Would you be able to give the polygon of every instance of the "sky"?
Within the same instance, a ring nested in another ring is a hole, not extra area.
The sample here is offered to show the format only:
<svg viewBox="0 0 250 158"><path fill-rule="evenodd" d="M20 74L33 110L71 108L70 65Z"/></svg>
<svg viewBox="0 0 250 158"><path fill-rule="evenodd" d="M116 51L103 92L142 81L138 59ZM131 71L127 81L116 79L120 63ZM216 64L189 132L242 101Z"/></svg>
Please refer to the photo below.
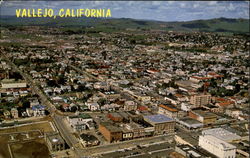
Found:
<svg viewBox="0 0 250 158"><path fill-rule="evenodd" d="M89 8L90 9L111 9L112 17L115 18L123 18L144 19L148 20L169 21L187 21L201 19L208 19L224 17L227 18L242 18L249 19L249 1L80 1L82 2L76 1L24 1L20 2L8 1L8 2L4 0L0 5L0 15L15 15L15 9L30 8L51 8L55 10L58 10L62 8L78 9L82 8L83 9Z"/></svg>

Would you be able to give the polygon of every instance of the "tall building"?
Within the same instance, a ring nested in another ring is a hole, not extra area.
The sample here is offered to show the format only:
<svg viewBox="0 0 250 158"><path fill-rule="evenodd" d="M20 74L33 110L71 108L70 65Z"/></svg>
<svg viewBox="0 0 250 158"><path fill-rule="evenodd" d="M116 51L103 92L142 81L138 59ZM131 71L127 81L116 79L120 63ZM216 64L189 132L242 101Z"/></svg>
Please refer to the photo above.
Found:
<svg viewBox="0 0 250 158"><path fill-rule="evenodd" d="M194 104L194 107L199 107L203 105L207 105L207 104L211 103L211 95L209 94L201 94L197 95L194 95L190 97L190 102L193 106Z"/></svg>

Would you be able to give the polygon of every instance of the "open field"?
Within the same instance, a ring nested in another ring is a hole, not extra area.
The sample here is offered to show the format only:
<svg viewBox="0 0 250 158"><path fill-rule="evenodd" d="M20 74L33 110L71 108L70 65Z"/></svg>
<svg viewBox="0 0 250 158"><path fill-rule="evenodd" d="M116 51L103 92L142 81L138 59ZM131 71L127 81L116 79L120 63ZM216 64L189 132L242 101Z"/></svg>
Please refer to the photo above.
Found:
<svg viewBox="0 0 250 158"><path fill-rule="evenodd" d="M44 139L35 139L37 140L26 142L14 143L10 145L11 150L14 158L48 158L49 156L49 151L45 143Z"/></svg>
<svg viewBox="0 0 250 158"><path fill-rule="evenodd" d="M44 134L37 130L35 131L18 132L10 133L0 134L0 158L44 158L49 157L49 152L44 140L43 135Z"/></svg>
<svg viewBox="0 0 250 158"><path fill-rule="evenodd" d="M13 158L48 158L49 156L49 151L47 147L43 138L39 138L35 140L30 140L22 142L19 142L7 143L8 141L8 137L4 137L0 136L0 142L1 140L0 147L0 158L11 158L11 156L12 154Z"/></svg>
<svg viewBox="0 0 250 158"><path fill-rule="evenodd" d="M19 126L8 128L0 129L0 134L5 133L20 132L22 132L34 130L40 130L42 132L53 132L54 130L52 126L51 127L51 123L46 121L47 122L41 122L29 124Z"/></svg>
<svg viewBox="0 0 250 158"><path fill-rule="evenodd" d="M42 138L44 132L53 132L54 130L50 122L46 121L42 121L44 122L39 122L31 124L22 125L14 127L0 129L0 158L12 158L10 157L17 158L45 158L49 157L49 153L48 149L44 140L44 138ZM28 139L26 135L26 134L28 134Z"/></svg>

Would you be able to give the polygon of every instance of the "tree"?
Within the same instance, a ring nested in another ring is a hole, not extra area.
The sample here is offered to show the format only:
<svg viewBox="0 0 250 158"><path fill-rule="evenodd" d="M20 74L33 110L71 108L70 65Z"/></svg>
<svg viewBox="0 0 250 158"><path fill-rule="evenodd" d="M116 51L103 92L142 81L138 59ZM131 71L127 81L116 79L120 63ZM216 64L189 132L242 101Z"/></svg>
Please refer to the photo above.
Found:
<svg viewBox="0 0 250 158"><path fill-rule="evenodd" d="M103 98L101 98L96 102L101 106L102 106L106 104L107 103L107 99Z"/></svg>

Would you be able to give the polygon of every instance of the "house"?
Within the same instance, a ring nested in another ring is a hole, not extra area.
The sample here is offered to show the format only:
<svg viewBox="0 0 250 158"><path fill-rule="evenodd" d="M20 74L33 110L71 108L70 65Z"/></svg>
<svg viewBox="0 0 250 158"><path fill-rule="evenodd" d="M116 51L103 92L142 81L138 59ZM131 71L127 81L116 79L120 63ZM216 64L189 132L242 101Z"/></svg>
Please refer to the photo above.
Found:
<svg viewBox="0 0 250 158"><path fill-rule="evenodd" d="M138 109L137 108L137 104L133 101L128 100L130 101L125 101L123 109L125 110L123 111L130 111Z"/></svg>
<svg viewBox="0 0 250 158"><path fill-rule="evenodd" d="M86 103L86 104L89 109L89 110L94 111L100 110L100 105L96 102L90 102Z"/></svg>
<svg viewBox="0 0 250 158"><path fill-rule="evenodd" d="M45 116L45 106L41 105L36 105L31 108L33 112L33 115L36 117L41 116Z"/></svg>
<svg viewBox="0 0 250 158"><path fill-rule="evenodd" d="M11 114L14 119L17 119L18 117L18 110L16 108L12 108L11 110Z"/></svg>
<svg viewBox="0 0 250 158"><path fill-rule="evenodd" d="M120 115L118 114L120 113L115 112L113 113L106 114L108 115L106 116L112 120L112 121L117 122L122 122L123 121L123 117Z"/></svg>

